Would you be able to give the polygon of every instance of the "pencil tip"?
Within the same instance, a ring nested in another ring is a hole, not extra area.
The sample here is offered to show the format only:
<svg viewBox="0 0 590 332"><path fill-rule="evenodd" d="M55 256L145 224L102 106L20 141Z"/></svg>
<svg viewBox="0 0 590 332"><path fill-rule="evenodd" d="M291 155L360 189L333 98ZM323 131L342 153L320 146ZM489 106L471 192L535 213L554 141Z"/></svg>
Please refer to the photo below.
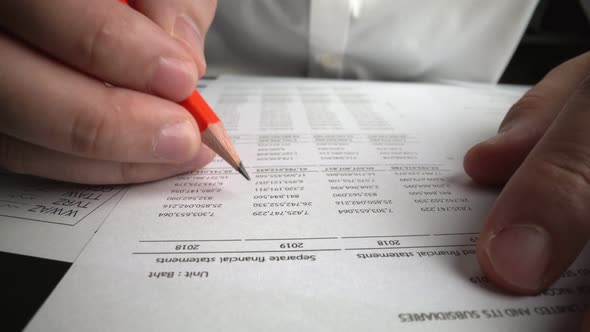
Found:
<svg viewBox="0 0 590 332"><path fill-rule="evenodd" d="M237 169L239 173L245 177L249 182L250 180L250 178L242 162L240 162L238 169Z"/></svg>

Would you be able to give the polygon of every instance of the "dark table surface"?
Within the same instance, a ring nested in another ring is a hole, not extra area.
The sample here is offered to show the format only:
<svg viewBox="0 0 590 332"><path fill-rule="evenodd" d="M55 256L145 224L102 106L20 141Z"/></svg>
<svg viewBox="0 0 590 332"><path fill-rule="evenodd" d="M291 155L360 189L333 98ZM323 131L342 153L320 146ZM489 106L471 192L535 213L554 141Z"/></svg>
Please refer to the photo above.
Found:
<svg viewBox="0 0 590 332"><path fill-rule="evenodd" d="M21 331L33 316L65 274L71 265L70 263L0 252L0 286L0 296L2 303L1 305L3 313L0 325L0 330L8 332L11 331Z"/></svg>

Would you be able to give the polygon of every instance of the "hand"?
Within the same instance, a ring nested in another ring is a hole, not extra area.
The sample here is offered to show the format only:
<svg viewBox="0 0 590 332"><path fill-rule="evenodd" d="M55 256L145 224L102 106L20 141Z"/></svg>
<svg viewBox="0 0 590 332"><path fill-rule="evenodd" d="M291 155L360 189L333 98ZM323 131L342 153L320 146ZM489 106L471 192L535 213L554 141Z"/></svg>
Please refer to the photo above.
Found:
<svg viewBox="0 0 590 332"><path fill-rule="evenodd" d="M188 97L205 71L204 38L217 6L215 0L136 0L134 10L114 0L31 0L27 1L7 0L0 2L0 166L11 171L68 181L87 183L130 183L148 181L192 170L209 162L213 156L212 151L202 148L197 124L184 108L175 103Z"/></svg>
<svg viewBox="0 0 590 332"><path fill-rule="evenodd" d="M563 64L551 71L547 76L520 99L510 110L502 123L496 136L471 148L465 156L464 166L468 174L477 182L488 184L506 184L487 218L478 243L478 256L482 269L493 282L510 291L525 294L535 294L551 285L569 266L584 247L590 235L590 53L586 53Z"/></svg>

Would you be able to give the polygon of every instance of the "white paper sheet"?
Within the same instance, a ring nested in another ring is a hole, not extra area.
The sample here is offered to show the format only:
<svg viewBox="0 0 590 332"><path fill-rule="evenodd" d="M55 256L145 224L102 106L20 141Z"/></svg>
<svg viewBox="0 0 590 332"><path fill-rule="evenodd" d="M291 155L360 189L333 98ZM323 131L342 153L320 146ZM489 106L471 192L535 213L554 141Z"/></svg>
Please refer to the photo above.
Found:
<svg viewBox="0 0 590 332"><path fill-rule="evenodd" d="M493 134L502 116L519 95L505 91L423 85L273 79L223 78L212 86L208 99L224 121L253 179L249 183L219 159L203 170L154 183L132 187L31 322L26 331L308 331L567 331L575 327L585 306L590 266L579 259L551 289L536 297L514 297L494 290L480 271L475 256L475 243L483 219L498 192L473 185L462 171L462 155L470 145Z"/></svg>
<svg viewBox="0 0 590 332"><path fill-rule="evenodd" d="M87 186L63 183L32 177L0 172L0 251L70 262L73 262L96 231L123 195L123 187L109 186Z"/></svg>

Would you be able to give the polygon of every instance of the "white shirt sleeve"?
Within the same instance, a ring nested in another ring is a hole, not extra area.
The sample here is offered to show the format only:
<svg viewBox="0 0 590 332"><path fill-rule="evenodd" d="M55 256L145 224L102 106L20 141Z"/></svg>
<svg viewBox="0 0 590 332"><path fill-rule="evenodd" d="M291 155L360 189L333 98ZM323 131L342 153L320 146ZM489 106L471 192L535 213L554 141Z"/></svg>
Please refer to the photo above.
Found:
<svg viewBox="0 0 590 332"><path fill-rule="evenodd" d="M433 0L309 0L305 1L281 0L220 0L217 15L207 39L206 53L210 74L233 73L267 75L309 76L393 80L429 80L448 79L487 82L496 82L504 70L518 43L539 0L455 0L451 1Z"/></svg>

